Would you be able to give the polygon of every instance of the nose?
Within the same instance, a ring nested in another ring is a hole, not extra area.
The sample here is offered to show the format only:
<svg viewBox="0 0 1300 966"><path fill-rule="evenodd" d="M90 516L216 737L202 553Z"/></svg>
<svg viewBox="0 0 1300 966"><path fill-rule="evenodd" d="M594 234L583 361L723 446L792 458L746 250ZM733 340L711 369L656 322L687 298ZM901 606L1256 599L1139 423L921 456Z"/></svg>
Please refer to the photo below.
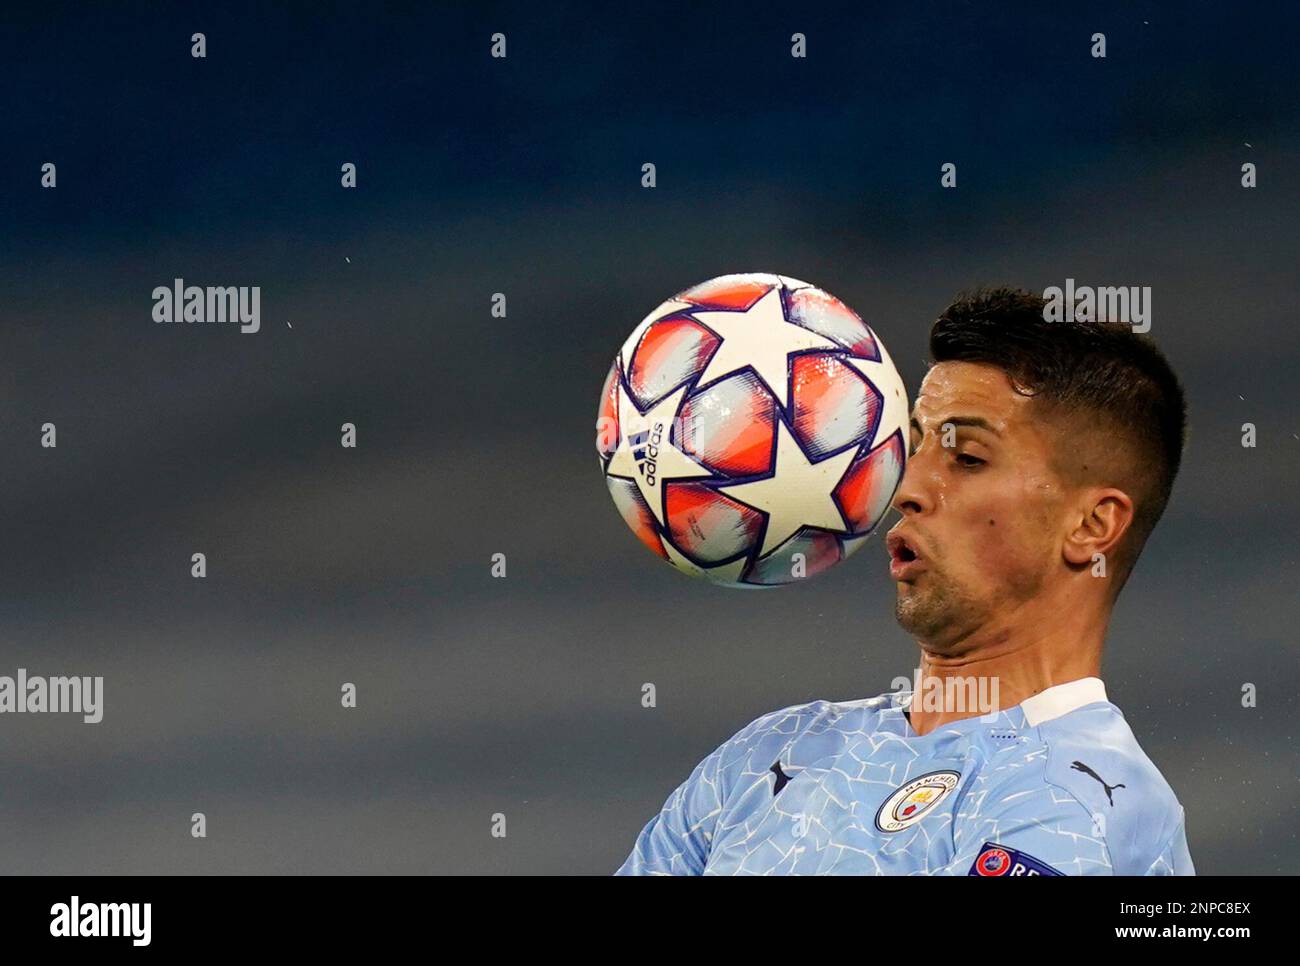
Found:
<svg viewBox="0 0 1300 966"><path fill-rule="evenodd" d="M923 451L927 448L921 446L908 458L903 476L891 502L891 507L905 517L914 514L926 512L932 508L932 502L926 482L928 455Z"/></svg>

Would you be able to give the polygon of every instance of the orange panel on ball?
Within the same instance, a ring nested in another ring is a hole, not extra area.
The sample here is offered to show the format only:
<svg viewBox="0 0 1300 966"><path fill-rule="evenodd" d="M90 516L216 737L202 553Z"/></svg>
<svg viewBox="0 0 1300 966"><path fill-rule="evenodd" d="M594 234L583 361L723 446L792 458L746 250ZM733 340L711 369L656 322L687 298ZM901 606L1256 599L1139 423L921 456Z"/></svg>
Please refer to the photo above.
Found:
<svg viewBox="0 0 1300 966"><path fill-rule="evenodd" d="M680 483L668 485L666 493L667 509L666 514L670 536L674 545L695 561L710 564L731 558L752 548L763 522L763 515L752 508L728 498L712 488L701 484Z"/></svg>
<svg viewBox="0 0 1300 966"><path fill-rule="evenodd" d="M770 281L750 275L731 275L718 278L703 283L681 294L678 298L703 306L720 309L748 309L775 287L776 281Z"/></svg>
<svg viewBox="0 0 1300 966"><path fill-rule="evenodd" d="M905 459L900 435L896 433L869 454L855 461L843 478L836 492L837 499L854 533L865 533L877 525L887 510L900 481Z"/></svg>

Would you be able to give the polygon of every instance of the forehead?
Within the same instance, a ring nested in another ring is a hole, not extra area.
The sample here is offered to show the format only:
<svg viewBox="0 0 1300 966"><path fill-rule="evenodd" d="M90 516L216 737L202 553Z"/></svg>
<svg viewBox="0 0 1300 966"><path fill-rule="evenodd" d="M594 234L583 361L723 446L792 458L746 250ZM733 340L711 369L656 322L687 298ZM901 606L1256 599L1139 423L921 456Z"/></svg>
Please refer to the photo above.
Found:
<svg viewBox="0 0 1300 966"><path fill-rule="evenodd" d="M1016 391L1009 376L1002 370L992 365L968 362L942 362L934 365L924 378L912 414L924 429L928 429L954 417L982 417L1003 435L1028 424L1031 397Z"/></svg>

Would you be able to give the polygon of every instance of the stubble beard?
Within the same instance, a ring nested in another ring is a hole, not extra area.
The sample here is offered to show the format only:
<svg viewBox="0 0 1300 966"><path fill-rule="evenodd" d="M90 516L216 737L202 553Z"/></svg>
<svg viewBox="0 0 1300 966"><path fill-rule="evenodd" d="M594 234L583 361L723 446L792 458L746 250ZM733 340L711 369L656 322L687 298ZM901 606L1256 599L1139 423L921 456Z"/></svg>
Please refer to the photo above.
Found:
<svg viewBox="0 0 1300 966"><path fill-rule="evenodd" d="M1003 576L997 583L998 590L991 596L978 596L931 563L914 584L900 584L895 603L895 616L900 625L926 649L939 653L950 650L989 622L993 616L1008 607L1035 598L1041 591L1045 579L1041 569L1026 567Z"/></svg>
<svg viewBox="0 0 1300 966"><path fill-rule="evenodd" d="M895 603L895 616L901 627L919 642L941 651L945 645L960 639L968 628L980 626L984 609L977 600L967 594L943 573L932 568L922 574L917 582L906 586L906 591L899 590Z"/></svg>

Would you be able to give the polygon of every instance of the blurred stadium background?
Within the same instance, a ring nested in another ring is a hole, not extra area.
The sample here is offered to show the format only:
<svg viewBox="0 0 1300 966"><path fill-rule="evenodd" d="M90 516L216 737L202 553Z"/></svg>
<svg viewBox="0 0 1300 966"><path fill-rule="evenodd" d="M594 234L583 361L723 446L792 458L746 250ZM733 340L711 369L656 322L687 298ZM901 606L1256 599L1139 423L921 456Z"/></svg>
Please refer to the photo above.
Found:
<svg viewBox="0 0 1300 966"><path fill-rule="evenodd" d="M913 394L924 373L928 325L958 289L986 283L1151 285L1156 337L1187 383L1193 434L1173 500L1116 612L1104 675L1112 698L1186 806L1190 849L1200 873L1295 873L1300 866L1297 813L1297 438L1299 114L1294 12L1114 4L1075 14L958 3L817 11L793 3L758 15L744 5L591 14L583 5L327 6L13 12L5 34L7 136L0 142L4 535L0 673L105 675L105 721L93 727L68 714L0 718L0 870L9 873L608 873L621 862L642 825L706 752L760 713L807 700L875 695L915 666L915 647L895 624L881 541L816 581L767 593L726 592L679 576L635 543L607 497L592 447L597 397L611 355L644 312L683 287L727 271L777 271L820 284L855 308L885 340ZM151 290L177 277L199 285L261 285L263 329L153 324ZM958 164L958 190L938 189L942 162ZM358 684L359 709L339 708L341 682ZM58 163L58 189L37 188L43 162ZM1258 163L1260 188L1239 187L1242 162ZM492 32L507 33L507 60L487 57ZM338 187L342 162L358 164L358 189ZM207 580L188 576L193 551L209 555ZM58 449L37 446L44 421L58 424ZM343 421L358 424L357 450L338 446ZM808 59L788 56L793 31L808 35ZM658 165L658 188L638 187L642 162ZM207 59L189 57L191 32L207 33ZM190 839L191 813L207 814L208 839ZM1107 33L1108 58L1087 56L1093 32ZM508 554L508 579L488 577L494 552ZM489 297L507 294L508 319L489 317ZM641 683L657 684L658 708L640 708ZM1241 708L1243 682L1259 686L1259 707ZM1239 445L1244 421L1258 426L1258 448ZM508 837L488 836L495 812L507 815Z"/></svg>

